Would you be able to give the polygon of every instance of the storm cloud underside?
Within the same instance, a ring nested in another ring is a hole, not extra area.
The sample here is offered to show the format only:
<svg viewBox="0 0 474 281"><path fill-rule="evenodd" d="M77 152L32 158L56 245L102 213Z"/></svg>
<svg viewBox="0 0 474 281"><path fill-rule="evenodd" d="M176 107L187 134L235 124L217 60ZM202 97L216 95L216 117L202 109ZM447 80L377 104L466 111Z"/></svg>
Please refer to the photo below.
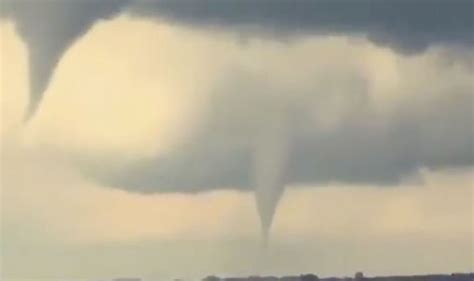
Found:
<svg viewBox="0 0 474 281"><path fill-rule="evenodd" d="M196 26L228 29L258 35L285 36L313 34L355 33L365 35L376 43L387 45L404 52L416 52L424 49L431 44L459 44L472 45L474 38L472 31L473 19L472 15L473 1L461 0L450 1L449 5L440 0L423 3L404 1L385 1L367 0L355 2L351 1L260 1L224 1L208 0L196 2L182 1L135 1L131 0L79 1L21 1L3 0L1 16L14 20L21 35L28 46L30 66L30 103L27 115L33 115L42 98L57 63L71 44L85 33L99 20L110 18L124 10L135 16L156 18Z"/></svg>

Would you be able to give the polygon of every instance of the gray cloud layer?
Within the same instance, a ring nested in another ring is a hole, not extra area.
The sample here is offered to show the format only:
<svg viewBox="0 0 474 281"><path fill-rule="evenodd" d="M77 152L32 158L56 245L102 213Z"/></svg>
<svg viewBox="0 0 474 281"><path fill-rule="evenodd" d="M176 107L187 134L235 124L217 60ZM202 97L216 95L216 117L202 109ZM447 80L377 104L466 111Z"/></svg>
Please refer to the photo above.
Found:
<svg viewBox="0 0 474 281"><path fill-rule="evenodd" d="M225 89L218 85L213 106L200 130L184 144L164 155L139 161L112 172L96 167L90 173L114 186L142 192L194 192L219 188L253 189L255 169L254 154L260 142L264 141L264 146L269 146L282 137L289 139L287 164L285 171L285 183L319 183L338 182L387 184L396 182L421 168L441 168L470 166L474 164L473 137L471 122L473 115L473 97L469 89L462 89L458 92L442 93L430 100L418 100L417 96L403 103L394 115L387 118L376 114L371 107L367 91L345 92L344 99L351 100L351 112L341 121L341 125L329 130L319 128L312 123L311 114L316 110L310 107L315 102L325 103L326 96L310 91L297 101L297 105L280 110L269 89L259 85L245 87L253 82L238 80L227 83ZM286 132L276 135L280 131L280 127Z"/></svg>
<svg viewBox="0 0 474 281"><path fill-rule="evenodd" d="M458 43L473 45L474 39L472 32L474 2L469 0L456 0L447 2L442 0L424 1L407 1L391 0L387 1L369 0L355 1L345 0L341 1L323 0L313 1L299 0L293 1L275 0L254 1L250 0L228 1L211 0L195 1L178 0L176 1L139 1L132 7L132 11L140 16L151 16L158 15L168 19L193 25L203 24L208 26L237 28L254 27L275 34L301 35L308 34L359 33L367 36L375 42L388 45L397 49L409 52L419 51L431 44Z"/></svg>

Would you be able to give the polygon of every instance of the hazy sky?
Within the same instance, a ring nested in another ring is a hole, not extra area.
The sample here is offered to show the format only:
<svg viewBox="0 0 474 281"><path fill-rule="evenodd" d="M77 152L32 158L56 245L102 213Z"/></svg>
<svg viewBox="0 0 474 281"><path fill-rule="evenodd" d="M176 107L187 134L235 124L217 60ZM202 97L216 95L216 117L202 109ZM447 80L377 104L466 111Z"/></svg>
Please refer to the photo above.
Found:
<svg viewBox="0 0 474 281"><path fill-rule="evenodd" d="M326 1L302 2L288 12L285 2L253 6L246 1L221 4L207 0L207 7L183 2L109 1L95 8L63 5L61 1L49 1L36 12L6 0L4 19L0 22L1 88L2 277L7 278L101 278L128 276L199 279L207 275L294 274L313 272L319 275L352 275L358 270L370 275L474 271L473 142L474 54L472 44L472 12L464 12L473 2L459 1L408 6L387 1L385 5L354 5L347 2L336 5ZM269 248L264 252L261 242L261 220L271 222L275 207ZM27 122L22 121L32 100L40 101ZM405 25L400 22L397 14L386 9L391 5L404 13ZM433 13L441 8L441 18L435 21Z"/></svg>

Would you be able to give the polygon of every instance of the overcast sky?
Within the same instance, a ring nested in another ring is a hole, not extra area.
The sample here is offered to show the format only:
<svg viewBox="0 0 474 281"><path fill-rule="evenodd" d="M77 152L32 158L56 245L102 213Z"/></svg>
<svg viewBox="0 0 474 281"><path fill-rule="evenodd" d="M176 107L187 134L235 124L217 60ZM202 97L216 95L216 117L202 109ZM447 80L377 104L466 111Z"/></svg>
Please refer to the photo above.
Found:
<svg viewBox="0 0 474 281"><path fill-rule="evenodd" d="M351 275L360 270L369 275L473 271L473 198L474 155L473 130L474 66L472 1L374 1L302 1L290 6L286 1L237 2L133 1L72 2L58 1L3 1L1 28L1 89L2 276L6 278L106 278L122 276L199 279L207 275L294 274L313 272L319 275ZM262 228L270 230L269 249L262 249Z"/></svg>

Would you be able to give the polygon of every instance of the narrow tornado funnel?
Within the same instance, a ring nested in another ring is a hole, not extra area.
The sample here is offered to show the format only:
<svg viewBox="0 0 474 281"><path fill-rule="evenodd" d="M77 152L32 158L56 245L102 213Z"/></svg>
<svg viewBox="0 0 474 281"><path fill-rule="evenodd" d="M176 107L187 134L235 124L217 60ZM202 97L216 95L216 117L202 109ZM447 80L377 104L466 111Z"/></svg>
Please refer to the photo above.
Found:
<svg viewBox="0 0 474 281"><path fill-rule="evenodd" d="M85 33L100 19L107 19L118 13L129 0L104 1L100 0L80 1L21 1L5 0L2 4L2 13L14 21L19 34L27 45L29 56L30 96L28 108L25 114L25 120L31 118L37 109L48 86L53 72L61 58L71 45Z"/></svg>
<svg viewBox="0 0 474 281"><path fill-rule="evenodd" d="M32 117L37 110L44 94L48 86L55 67L62 55L63 50L56 51L55 49L45 50L41 48L29 48L29 76L30 96L28 106L24 116L24 120L27 121Z"/></svg>
<svg viewBox="0 0 474 281"><path fill-rule="evenodd" d="M261 225L263 247L267 247L269 242L270 231L277 206L284 191L285 183L285 173L288 154L288 136L285 129L277 125L272 128L270 128L261 134L257 141L255 151L255 192L257 208L260 217Z"/></svg>

